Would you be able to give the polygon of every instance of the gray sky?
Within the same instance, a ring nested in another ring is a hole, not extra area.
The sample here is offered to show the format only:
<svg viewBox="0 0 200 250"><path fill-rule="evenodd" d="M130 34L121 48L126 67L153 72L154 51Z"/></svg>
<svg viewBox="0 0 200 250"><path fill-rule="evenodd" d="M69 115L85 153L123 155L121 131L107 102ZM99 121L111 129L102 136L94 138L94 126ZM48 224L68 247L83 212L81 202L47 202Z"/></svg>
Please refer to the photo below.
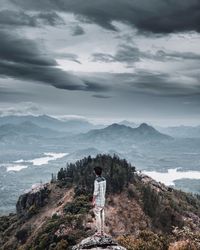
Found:
<svg viewBox="0 0 200 250"><path fill-rule="evenodd" d="M47 114L55 116L77 117L86 118L94 122L111 122L126 119L138 122L144 121L156 124L168 125L185 124L200 124L200 45L200 23L199 18L200 2L196 0L150 0L100 0L56 0L33 1L29 0L2 0L0 8L0 115L17 114Z"/></svg>

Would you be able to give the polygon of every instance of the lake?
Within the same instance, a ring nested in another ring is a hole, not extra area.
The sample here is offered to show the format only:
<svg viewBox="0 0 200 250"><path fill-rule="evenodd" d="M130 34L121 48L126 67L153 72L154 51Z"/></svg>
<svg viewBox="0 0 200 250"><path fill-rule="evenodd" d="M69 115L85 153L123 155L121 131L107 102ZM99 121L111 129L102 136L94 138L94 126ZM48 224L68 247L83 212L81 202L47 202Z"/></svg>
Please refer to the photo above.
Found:
<svg viewBox="0 0 200 250"><path fill-rule="evenodd" d="M45 183L50 181L52 173L57 175L58 170L62 167L66 167L66 158L68 155L68 153L63 153L46 152L39 156L34 158L34 157L24 160L22 156L17 160L0 164L0 215L4 214L8 214L10 212L15 212L15 205L18 199L19 195L24 193L25 191L30 189L34 185L40 183Z"/></svg>
<svg viewBox="0 0 200 250"><path fill-rule="evenodd" d="M1 167L6 167L7 171L19 171L28 167L29 166L39 166L47 164L51 161L56 160L63 157L68 155L68 153L59 153L47 152L49 153L44 153L44 156L42 157L31 159L26 161L22 159L15 161L12 163L1 164L0 168Z"/></svg>
<svg viewBox="0 0 200 250"><path fill-rule="evenodd" d="M176 180L183 179L200 179L200 171L177 171L182 168L176 168L172 169L168 169L168 171L167 172L149 171L143 171L141 172L151 177L156 180L156 181L161 182L168 186L173 186L175 185L174 181Z"/></svg>

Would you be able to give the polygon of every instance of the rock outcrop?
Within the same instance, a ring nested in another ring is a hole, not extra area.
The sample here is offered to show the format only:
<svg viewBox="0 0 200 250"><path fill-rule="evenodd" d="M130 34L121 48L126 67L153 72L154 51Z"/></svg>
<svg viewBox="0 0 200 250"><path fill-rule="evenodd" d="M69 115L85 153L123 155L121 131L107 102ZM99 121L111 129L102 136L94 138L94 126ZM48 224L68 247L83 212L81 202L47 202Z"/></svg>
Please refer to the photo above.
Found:
<svg viewBox="0 0 200 250"><path fill-rule="evenodd" d="M84 249L97 250L105 249L118 250L125 250L127 249L117 244L111 237L107 236L98 237L94 236L92 236L83 240L77 245L72 248L72 250L80 250Z"/></svg>
<svg viewBox="0 0 200 250"><path fill-rule="evenodd" d="M32 215L37 213L37 210L43 206L47 203L47 199L49 195L50 191L49 187L48 189L48 184L42 184L35 187L34 187L29 191L21 195L18 200L16 205L16 209L18 217L21 218L27 219L31 217Z"/></svg>

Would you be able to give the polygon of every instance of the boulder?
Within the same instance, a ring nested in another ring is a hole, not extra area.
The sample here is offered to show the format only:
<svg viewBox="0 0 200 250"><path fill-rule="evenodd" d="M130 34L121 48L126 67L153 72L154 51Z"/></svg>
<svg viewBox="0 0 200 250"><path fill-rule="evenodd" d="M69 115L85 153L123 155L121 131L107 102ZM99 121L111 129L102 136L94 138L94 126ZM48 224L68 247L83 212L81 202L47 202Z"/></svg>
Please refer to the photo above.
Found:
<svg viewBox="0 0 200 250"><path fill-rule="evenodd" d="M125 250L127 249L117 244L111 237L107 236L103 236L99 237L95 236L91 236L91 237L86 238L82 240L79 244L73 247L72 250L80 250L84 249L97 250L107 249L114 250Z"/></svg>

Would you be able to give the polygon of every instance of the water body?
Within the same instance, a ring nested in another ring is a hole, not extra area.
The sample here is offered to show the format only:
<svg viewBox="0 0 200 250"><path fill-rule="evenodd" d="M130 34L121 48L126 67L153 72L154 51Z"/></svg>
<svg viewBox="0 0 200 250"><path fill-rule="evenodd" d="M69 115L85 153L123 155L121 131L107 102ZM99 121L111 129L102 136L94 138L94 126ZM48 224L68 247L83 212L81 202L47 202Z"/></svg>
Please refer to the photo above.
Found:
<svg viewBox="0 0 200 250"><path fill-rule="evenodd" d="M168 171L166 172L148 171L141 171L145 174L151 177L156 180L156 181L161 182L168 186L173 186L175 185L174 181L176 180L183 179L200 179L200 171L179 171L177 170L181 168L177 168L173 169L168 169Z"/></svg>
<svg viewBox="0 0 200 250"><path fill-rule="evenodd" d="M65 167L66 163L66 157L69 153L64 153L44 152L41 157L25 159L21 159L8 163L0 164L0 215L7 214L10 212L15 212L15 206L18 199L19 195L23 194L25 191L30 190L34 187L50 181L52 173L56 175L56 174L61 167Z"/></svg>
<svg viewBox="0 0 200 250"><path fill-rule="evenodd" d="M29 166L24 165L14 164L10 164L7 166L5 165L7 169L7 172L12 171L19 171L28 167Z"/></svg>
<svg viewBox="0 0 200 250"><path fill-rule="evenodd" d="M1 165L7 168L7 172L12 171L21 171L23 169L28 168L28 166L39 166L47 164L51 161L53 161L61 158L68 155L68 153L59 153L47 152L49 153L44 153L44 156L42 157L31 159L26 161L22 159L15 161L12 163Z"/></svg>
<svg viewBox="0 0 200 250"><path fill-rule="evenodd" d="M49 161L56 160L65 156L69 154L67 153L53 153L49 152L51 153L44 153L45 156L44 157L36 158L28 161L32 163L33 163L34 166L40 166L46 164L50 163L49 162Z"/></svg>

